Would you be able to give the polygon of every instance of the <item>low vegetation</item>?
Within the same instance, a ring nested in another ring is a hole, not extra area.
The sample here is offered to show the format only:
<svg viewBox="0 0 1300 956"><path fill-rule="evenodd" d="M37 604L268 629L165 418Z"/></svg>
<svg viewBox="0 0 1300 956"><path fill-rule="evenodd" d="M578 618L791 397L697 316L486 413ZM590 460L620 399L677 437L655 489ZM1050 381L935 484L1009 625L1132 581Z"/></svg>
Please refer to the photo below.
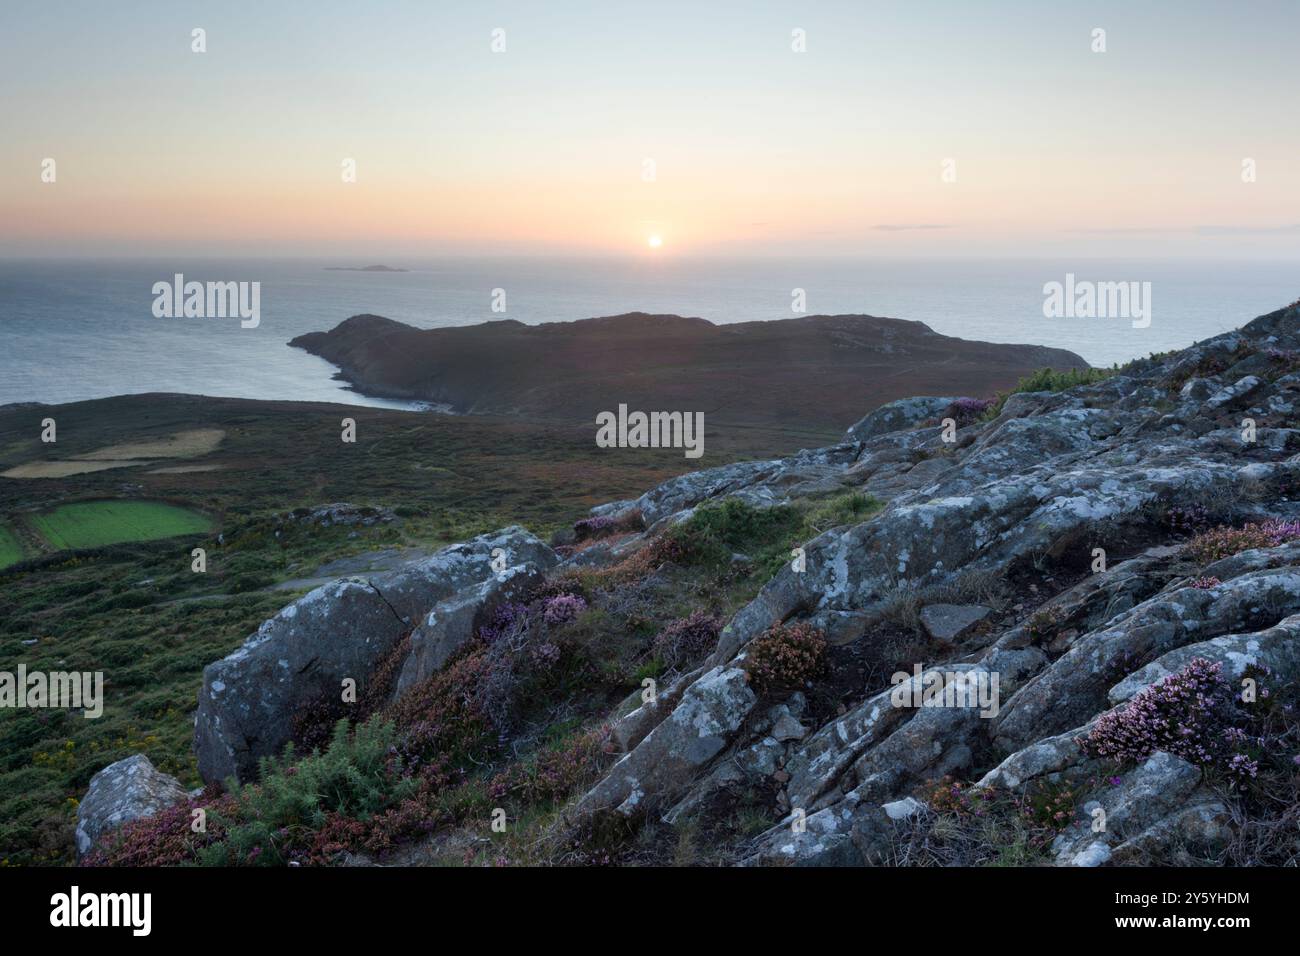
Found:
<svg viewBox="0 0 1300 956"><path fill-rule="evenodd" d="M1093 384L1106 380L1119 372L1119 367L1109 369L1097 368L1056 370L1048 368L1039 369L1032 374L1023 378L1010 391L999 394L983 413L984 420L991 420L1001 414L1006 399L1012 394L1036 392L1061 392L1077 386Z"/></svg>
<svg viewBox="0 0 1300 956"><path fill-rule="evenodd" d="M0 479L0 667L105 672L104 716L93 721L62 710L7 712L0 724L0 865L70 863L77 803L96 770L136 752L142 754L190 788L200 783L191 749L194 712L203 666L226 655L305 588L292 582L311 577L322 564L366 553L406 549L430 550L517 522L543 535L568 527L608 497L633 495L675 474L701 466L670 449L653 455L594 448L589 430L338 406L176 397L163 404L145 395L60 406L58 446L42 446L28 410L0 411L0 470L48 455L64 458L196 427L219 428L227 437L198 461L212 470L167 474L135 466L54 478ZM210 516L214 525L158 541L102 543L104 508L63 510L90 501L139 506L165 501L186 513ZM367 525L325 527L292 516L295 509L337 501L392 508L398 520ZM31 533L28 516L60 514L65 551ZM712 442L702 463L709 465L776 449ZM354 415L364 440L349 446L339 442L339 418ZM311 746L328 746L335 716L316 725ZM604 626L590 611L569 626L587 627L594 642ZM199 545L207 550L207 572L192 572L190 550ZM658 626L645 622L639 631L648 643ZM627 686L645 661L627 664Z"/></svg>

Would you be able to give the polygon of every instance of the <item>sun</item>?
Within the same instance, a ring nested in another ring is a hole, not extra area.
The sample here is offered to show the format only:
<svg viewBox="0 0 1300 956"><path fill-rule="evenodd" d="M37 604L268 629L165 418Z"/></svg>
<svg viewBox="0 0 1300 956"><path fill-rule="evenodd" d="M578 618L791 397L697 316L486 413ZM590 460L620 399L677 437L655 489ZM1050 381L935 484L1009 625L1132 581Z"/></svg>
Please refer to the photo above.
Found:
<svg viewBox="0 0 1300 956"><path fill-rule="evenodd" d="M650 248L655 249L660 248L663 243L661 236L657 235L650 235L647 240L647 244Z"/></svg>

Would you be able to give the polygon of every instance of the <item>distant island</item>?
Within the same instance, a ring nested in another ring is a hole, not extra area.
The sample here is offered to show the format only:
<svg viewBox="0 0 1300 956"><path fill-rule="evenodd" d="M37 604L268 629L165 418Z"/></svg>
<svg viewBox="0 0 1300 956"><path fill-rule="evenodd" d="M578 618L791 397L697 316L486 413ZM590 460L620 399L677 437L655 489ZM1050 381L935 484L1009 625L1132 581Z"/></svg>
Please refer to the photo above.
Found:
<svg viewBox="0 0 1300 956"><path fill-rule="evenodd" d="M375 272L394 273L403 273L411 271L409 270L400 268L396 268L379 264L362 267L325 267L325 271Z"/></svg>
<svg viewBox="0 0 1300 956"><path fill-rule="evenodd" d="M713 423L797 431L807 437L833 438L864 409L915 394L986 397L1040 368L1083 369L1089 365L1073 352L1039 346L973 342L939 334L920 322L860 315L829 315L717 325L701 318L630 313L618 316L534 325L507 319L465 327L422 330L376 315L355 315L328 332L305 333L288 343L332 362L355 390L374 396L440 403L459 413L520 416L527 419L590 423L597 413L625 404L634 409L703 411Z"/></svg>

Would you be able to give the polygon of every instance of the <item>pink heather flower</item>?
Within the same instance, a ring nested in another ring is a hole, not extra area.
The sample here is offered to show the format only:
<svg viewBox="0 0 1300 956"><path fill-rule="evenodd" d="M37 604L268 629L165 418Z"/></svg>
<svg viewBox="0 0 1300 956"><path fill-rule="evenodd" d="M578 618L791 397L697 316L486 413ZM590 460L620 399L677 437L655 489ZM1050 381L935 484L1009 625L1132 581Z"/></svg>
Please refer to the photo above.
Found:
<svg viewBox="0 0 1300 956"><path fill-rule="evenodd" d="M1203 658L1194 658L1178 671L1138 693L1125 708L1109 712L1098 719L1093 730L1079 742L1086 753L1093 758L1111 758L1127 762L1140 762L1160 749L1194 763L1207 764L1214 760L1216 743L1226 719L1229 689L1221 676L1221 665Z"/></svg>
<svg viewBox="0 0 1300 956"><path fill-rule="evenodd" d="M552 597L546 601L543 617L547 625L554 626L562 625L571 621L588 608L587 602L580 596L572 594L562 594Z"/></svg>

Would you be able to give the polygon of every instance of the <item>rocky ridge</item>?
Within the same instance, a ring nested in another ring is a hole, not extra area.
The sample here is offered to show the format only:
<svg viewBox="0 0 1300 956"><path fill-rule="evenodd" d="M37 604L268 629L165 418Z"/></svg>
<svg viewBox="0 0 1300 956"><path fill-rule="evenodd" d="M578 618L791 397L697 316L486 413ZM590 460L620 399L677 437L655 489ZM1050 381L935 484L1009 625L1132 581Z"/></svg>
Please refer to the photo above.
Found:
<svg viewBox="0 0 1300 956"><path fill-rule="evenodd" d="M1258 678L1281 688L1300 679L1300 528L1294 528L1300 484L1300 310L1294 305L1185 350L1132 363L1108 379L1058 392L1015 393L985 415L971 414L951 397L904 399L873 411L833 446L679 476L634 499L593 508L593 520L640 514L636 529L579 548L549 547L516 527L452 548L423 565L371 583L341 581L311 593L272 618L240 651L206 669L196 724L196 747L206 780L252 776L256 756L279 750L293 709L349 674L364 682L384 652L409 639L395 696L441 669L499 607L545 581L650 555L668 531L726 499L763 509L847 491L885 500L883 510L815 535L727 621L710 652L665 676L651 700L618 711L609 734L618 759L564 810L566 824L578 830L601 818L686 820L739 781L760 780L774 792L771 826L728 847L729 860L746 865L903 864L937 809L924 795L957 779L962 801L997 792L1070 791L1073 816L1057 830L1047 856L1061 866L1161 860L1176 851L1214 857L1238 824L1220 775L1208 764L1160 748L1120 764L1099 757L1088 736L1195 662L1209 662L1230 688ZM809 626L837 649L868 645L899 619L900 608L918 609L932 655L903 680L849 691L831 716L813 711L800 688L774 694L753 680L755 642L776 627ZM1260 526L1271 521L1284 530L1251 546L1188 558L1188 535L1216 526ZM995 687L994 706L898 706L899 689Z"/></svg>

